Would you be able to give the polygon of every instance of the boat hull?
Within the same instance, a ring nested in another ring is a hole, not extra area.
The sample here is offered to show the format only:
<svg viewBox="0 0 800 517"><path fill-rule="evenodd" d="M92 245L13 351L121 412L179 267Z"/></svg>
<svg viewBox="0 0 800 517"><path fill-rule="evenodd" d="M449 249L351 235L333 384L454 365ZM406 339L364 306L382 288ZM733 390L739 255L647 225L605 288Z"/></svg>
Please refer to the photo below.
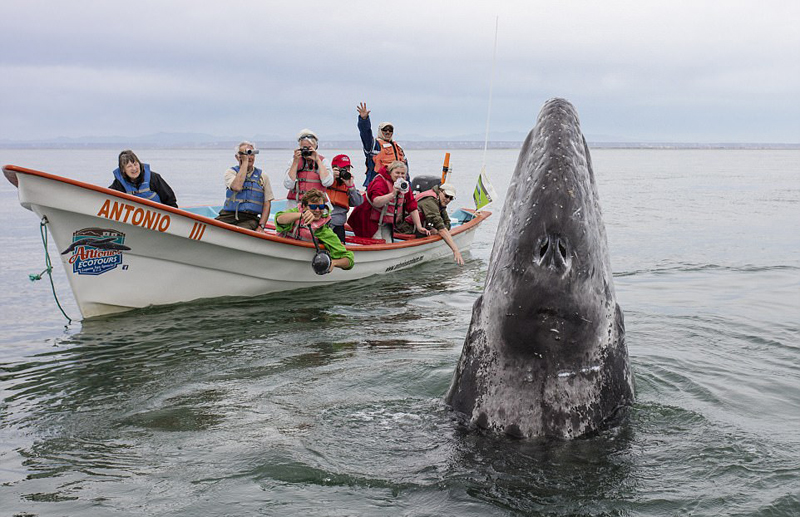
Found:
<svg viewBox="0 0 800 517"><path fill-rule="evenodd" d="M234 227L206 217L93 185L15 166L6 166L3 170L10 181L18 186L20 203L44 219L57 246L72 290L83 317L88 318L145 307L227 296L257 296L275 292L312 287L388 273L452 255L451 249L438 236L390 244L347 247L355 253L356 266L348 271L337 269L326 275L315 275L310 264L315 252L312 244ZM453 231L453 238L461 250L470 248L476 228L490 213L483 213Z"/></svg>

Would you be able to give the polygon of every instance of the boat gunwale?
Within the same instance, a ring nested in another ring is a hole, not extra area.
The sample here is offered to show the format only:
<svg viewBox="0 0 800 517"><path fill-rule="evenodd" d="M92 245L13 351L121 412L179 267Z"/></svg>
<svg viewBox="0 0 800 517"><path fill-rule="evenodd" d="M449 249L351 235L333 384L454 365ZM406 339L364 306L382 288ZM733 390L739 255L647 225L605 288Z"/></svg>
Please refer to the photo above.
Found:
<svg viewBox="0 0 800 517"><path fill-rule="evenodd" d="M17 173L28 174L94 191L104 195L108 195L168 212L227 230L283 244L309 248L314 248L313 243L254 231L242 228L181 209L97 185L36 170L14 165L4 165L2 169L7 180L19 189ZM412 239L400 242L380 244L358 245L345 245L346 249L353 251L383 251L430 244L442 239L439 235L416 239ZM450 235L457 235L472 228L491 215L491 212L477 212L472 209L460 208L466 212L471 213L476 217L452 230Z"/></svg>

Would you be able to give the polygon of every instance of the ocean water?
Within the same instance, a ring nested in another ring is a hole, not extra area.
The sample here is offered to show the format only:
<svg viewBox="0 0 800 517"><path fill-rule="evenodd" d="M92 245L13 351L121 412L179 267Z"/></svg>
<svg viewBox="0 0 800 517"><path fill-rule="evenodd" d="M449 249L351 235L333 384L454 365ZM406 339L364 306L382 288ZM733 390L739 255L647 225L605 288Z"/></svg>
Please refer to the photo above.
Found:
<svg viewBox="0 0 800 517"><path fill-rule="evenodd" d="M549 515L667 516L678 515L795 516L800 508L800 152L741 150L595 150L592 154L637 391L637 401L626 424L595 437L569 442L513 439L467 433L456 426L442 401L461 351L473 303L482 290L502 199L479 232L463 268L445 260L359 282L270 297L207 301L139 311L65 326L46 279L32 283L27 277L44 269L44 252L36 215L19 207L14 186L0 180L2 321L0 325L0 515L163 516L276 515ZM142 151L138 154L172 184L182 205L222 203L222 170L233 162L233 151ZM0 160L108 186L116 158L115 151L81 150L3 151ZM452 151L453 181L458 187L457 205L468 205L483 151ZM486 168L502 198L517 159L516 150L490 150ZM258 157L278 194L289 151L267 151ZM439 173L444 151L409 151L412 174ZM56 263L55 289L68 315L78 316L62 267Z"/></svg>

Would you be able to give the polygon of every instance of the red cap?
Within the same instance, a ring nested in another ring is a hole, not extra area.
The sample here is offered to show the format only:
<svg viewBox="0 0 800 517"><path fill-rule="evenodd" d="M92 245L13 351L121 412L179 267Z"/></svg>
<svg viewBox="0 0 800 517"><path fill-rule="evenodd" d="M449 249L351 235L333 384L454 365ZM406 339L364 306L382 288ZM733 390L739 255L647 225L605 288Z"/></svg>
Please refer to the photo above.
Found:
<svg viewBox="0 0 800 517"><path fill-rule="evenodd" d="M347 155L341 154L334 157L332 161L332 166L339 168L352 167L350 159Z"/></svg>

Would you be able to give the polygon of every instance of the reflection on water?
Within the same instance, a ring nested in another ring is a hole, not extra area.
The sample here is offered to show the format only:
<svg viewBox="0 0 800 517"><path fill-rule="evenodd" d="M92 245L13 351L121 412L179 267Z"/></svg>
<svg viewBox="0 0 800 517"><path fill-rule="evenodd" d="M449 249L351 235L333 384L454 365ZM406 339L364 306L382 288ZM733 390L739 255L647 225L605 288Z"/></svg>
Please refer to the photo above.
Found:
<svg viewBox="0 0 800 517"><path fill-rule="evenodd" d="M630 474L636 462L631 452L631 431L628 425L593 438L566 442L541 439L523 442L506 439L488 439L471 433L460 437L457 458L466 492L471 496L489 502L496 506L525 514L568 514L578 508L586 515L613 514L619 511L619 501L624 499L633 491L635 480ZM554 510L570 508L569 512Z"/></svg>

